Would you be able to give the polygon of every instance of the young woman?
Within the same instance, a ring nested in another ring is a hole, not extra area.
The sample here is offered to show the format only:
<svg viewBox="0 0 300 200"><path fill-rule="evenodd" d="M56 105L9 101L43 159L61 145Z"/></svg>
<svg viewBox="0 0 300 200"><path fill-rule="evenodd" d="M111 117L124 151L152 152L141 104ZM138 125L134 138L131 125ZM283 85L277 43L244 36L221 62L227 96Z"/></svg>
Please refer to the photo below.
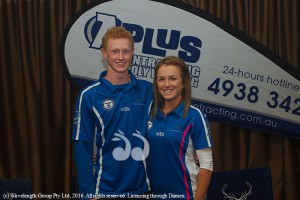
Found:
<svg viewBox="0 0 300 200"><path fill-rule="evenodd" d="M213 167L210 130L208 121L205 115L198 109L191 106L191 86L189 70L183 60L177 57L170 56L159 61L156 67L153 83L154 99L154 105L151 113L147 137L150 147L150 152L148 157L150 185L153 193L153 197L171 199L194 199L201 200L205 199L206 193L209 186ZM195 162L194 156L195 151L199 160L200 168Z"/></svg>

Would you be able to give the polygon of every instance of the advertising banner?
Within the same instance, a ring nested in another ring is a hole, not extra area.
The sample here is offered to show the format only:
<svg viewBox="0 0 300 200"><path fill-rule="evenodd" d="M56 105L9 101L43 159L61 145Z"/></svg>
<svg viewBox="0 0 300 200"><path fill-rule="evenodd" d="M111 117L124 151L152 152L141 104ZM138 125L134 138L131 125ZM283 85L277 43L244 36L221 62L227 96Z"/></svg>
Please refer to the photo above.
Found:
<svg viewBox="0 0 300 200"><path fill-rule="evenodd" d="M131 71L139 78L152 82L156 62L166 56L173 55L182 58L189 67L192 85L193 106L200 108L211 120L268 132L300 139L300 72L256 41L233 27L201 10L177 1L167 0L163 1L137 0L114 0L112 1L97 1L82 9L68 25L61 42L61 49L62 59L65 66L65 71L72 84L79 89L98 79L100 74L105 68L106 64L100 52L102 38L107 29L116 26L123 26L133 34L135 45L134 55L132 61Z"/></svg>

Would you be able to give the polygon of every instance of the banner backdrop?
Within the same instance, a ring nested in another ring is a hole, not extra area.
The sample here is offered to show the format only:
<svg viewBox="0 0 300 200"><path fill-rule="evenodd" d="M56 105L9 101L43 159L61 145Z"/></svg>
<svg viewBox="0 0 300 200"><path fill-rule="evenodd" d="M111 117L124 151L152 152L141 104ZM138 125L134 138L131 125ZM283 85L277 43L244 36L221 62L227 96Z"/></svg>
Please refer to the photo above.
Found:
<svg viewBox="0 0 300 200"><path fill-rule="evenodd" d="M166 56L173 55L182 58L189 67L192 83L192 89L193 105L205 112L209 119L230 124L264 131L300 139L300 72L257 42L248 36L222 21L217 19L205 12L178 1L167 0L163 1L137 0L116 0L112 1L97 1L84 8L71 20L64 33L61 43L61 55L65 68L65 72L74 86L80 89L98 78L101 71L105 70L106 64L100 52L102 38L107 29L114 26L123 26L133 34L135 45L134 55L132 61L131 71L139 78L152 82L156 62Z"/></svg>

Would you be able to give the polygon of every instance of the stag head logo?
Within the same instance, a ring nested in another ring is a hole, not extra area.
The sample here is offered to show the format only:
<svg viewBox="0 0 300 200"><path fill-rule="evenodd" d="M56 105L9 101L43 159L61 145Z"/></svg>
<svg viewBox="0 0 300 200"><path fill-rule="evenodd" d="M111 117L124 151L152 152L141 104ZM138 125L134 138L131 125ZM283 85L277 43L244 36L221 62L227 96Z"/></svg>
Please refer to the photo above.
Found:
<svg viewBox="0 0 300 200"><path fill-rule="evenodd" d="M247 190L241 194L242 195L238 198L234 196L236 195L233 193L229 193L225 191L226 187L227 187L227 183L225 184L224 185L222 191L223 194L226 199L235 200L247 200L248 196L252 194L252 185L248 182L246 180L247 187L248 185L248 190Z"/></svg>

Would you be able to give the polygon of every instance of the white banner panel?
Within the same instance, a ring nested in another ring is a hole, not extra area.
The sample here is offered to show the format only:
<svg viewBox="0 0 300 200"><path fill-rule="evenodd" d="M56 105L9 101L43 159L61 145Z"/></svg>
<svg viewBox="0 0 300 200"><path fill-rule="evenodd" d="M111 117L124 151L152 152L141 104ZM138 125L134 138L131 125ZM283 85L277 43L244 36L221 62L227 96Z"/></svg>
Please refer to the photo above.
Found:
<svg viewBox="0 0 300 200"><path fill-rule="evenodd" d="M123 26L134 34L135 50L132 62L131 71L138 77L152 82L154 70L157 61L168 55L178 56L184 60L190 69L192 84L193 105L199 108L206 113L209 119L231 124L296 138L300 138L300 72L272 53L260 44L236 29L203 11L179 2L170 0L164 1L134 0L116 0L112 1L98 1L81 10L66 28L61 45L62 60L65 65L67 74L74 86L81 88L99 78L99 74L104 70L106 65L100 51L102 37L108 28L118 25Z"/></svg>

